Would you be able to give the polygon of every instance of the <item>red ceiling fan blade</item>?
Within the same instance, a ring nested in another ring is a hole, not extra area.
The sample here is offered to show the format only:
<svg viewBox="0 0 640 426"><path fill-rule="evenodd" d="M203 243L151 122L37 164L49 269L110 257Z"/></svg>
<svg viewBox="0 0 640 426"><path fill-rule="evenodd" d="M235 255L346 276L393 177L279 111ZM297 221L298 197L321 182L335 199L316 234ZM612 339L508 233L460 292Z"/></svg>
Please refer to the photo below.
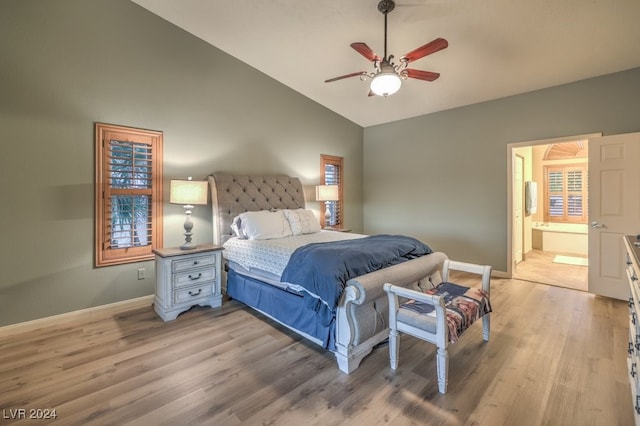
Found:
<svg viewBox="0 0 640 426"><path fill-rule="evenodd" d="M411 62L419 59L444 49L448 46L448 41L442 38L438 38L408 53L401 58L401 61Z"/></svg>
<svg viewBox="0 0 640 426"><path fill-rule="evenodd" d="M350 46L359 53L370 61L374 62L375 61L380 61L381 59L369 46L362 42L353 42Z"/></svg>
<svg viewBox="0 0 640 426"><path fill-rule="evenodd" d="M408 78L412 78L422 80L429 81L433 81L440 77L439 73L432 72L413 69L406 69L404 70L406 73Z"/></svg>
<svg viewBox="0 0 640 426"><path fill-rule="evenodd" d="M327 83L335 81L342 79L363 75L367 75L368 74L364 71L360 71L362 72L356 72L340 76L325 80L325 83Z"/></svg>

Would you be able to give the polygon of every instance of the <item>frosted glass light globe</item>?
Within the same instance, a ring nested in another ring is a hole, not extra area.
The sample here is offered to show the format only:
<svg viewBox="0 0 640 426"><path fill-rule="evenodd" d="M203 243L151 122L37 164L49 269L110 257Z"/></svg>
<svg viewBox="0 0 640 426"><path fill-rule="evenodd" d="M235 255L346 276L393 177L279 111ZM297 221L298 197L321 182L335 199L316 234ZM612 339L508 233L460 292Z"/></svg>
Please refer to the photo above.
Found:
<svg viewBox="0 0 640 426"><path fill-rule="evenodd" d="M374 94L381 96L387 96L391 95L395 93L400 89L402 82L400 77L397 73L393 72L381 72L374 77L371 82L370 89Z"/></svg>

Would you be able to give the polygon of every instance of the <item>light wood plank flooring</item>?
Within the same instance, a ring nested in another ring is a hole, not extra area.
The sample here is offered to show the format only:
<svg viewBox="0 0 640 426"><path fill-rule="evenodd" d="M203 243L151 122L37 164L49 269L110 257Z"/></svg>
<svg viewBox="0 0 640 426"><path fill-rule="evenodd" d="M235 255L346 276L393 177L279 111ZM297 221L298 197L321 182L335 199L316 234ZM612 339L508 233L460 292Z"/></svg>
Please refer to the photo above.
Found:
<svg viewBox="0 0 640 426"><path fill-rule="evenodd" d="M555 263L553 261L557 253L532 250L527 256L525 261L518 263L515 268L514 277L518 279L574 289L582 291L588 291L588 267ZM578 257L583 256L571 255Z"/></svg>
<svg viewBox="0 0 640 426"><path fill-rule="evenodd" d="M340 373L332 355L236 302L228 301L219 309L195 308L169 323L162 322L149 306L119 313L113 317L86 323L45 326L37 331L0 335L0 407L2 424L30 423L9 418L14 409L56 409L56 421L31 421L35 424L181 425L186 424L247 425L379 425L633 425L633 412L626 366L628 323L626 303L567 289L528 282L493 278L492 283L492 340L484 344L481 324L474 325L458 343L450 346L450 373L448 394L438 394L434 347L409 336L401 337L399 370L389 369L387 346L378 347L351 376Z"/></svg>

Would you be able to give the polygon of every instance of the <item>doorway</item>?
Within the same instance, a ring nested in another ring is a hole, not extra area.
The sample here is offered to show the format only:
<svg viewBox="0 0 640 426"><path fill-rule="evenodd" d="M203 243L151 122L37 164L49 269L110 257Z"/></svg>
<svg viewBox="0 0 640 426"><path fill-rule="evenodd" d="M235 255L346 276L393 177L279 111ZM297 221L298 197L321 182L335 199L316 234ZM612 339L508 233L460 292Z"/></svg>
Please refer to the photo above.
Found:
<svg viewBox="0 0 640 426"><path fill-rule="evenodd" d="M511 269L509 276L522 280L531 281L588 292L588 251L587 198L588 138L600 135L578 135L570 137L510 144L508 148L509 158L509 179L508 183L511 230L509 237L510 244L508 265Z"/></svg>

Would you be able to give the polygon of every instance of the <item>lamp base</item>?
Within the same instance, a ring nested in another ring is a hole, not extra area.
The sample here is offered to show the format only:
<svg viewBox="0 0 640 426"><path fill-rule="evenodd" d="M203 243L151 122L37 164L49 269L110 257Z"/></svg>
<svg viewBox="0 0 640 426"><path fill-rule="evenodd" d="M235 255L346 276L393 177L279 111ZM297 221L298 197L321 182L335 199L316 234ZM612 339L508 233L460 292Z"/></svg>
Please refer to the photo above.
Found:
<svg viewBox="0 0 640 426"><path fill-rule="evenodd" d="M198 246L195 244L191 242L189 242L184 244L179 247L182 250L189 250L196 249Z"/></svg>
<svg viewBox="0 0 640 426"><path fill-rule="evenodd" d="M192 242L192 237L193 233L191 231L193 228L193 223L191 217L192 212L190 211L193 206L189 205L184 206L185 210L185 221L184 225L185 233L184 231L185 241L180 247L181 250L191 250L197 248L197 245Z"/></svg>

